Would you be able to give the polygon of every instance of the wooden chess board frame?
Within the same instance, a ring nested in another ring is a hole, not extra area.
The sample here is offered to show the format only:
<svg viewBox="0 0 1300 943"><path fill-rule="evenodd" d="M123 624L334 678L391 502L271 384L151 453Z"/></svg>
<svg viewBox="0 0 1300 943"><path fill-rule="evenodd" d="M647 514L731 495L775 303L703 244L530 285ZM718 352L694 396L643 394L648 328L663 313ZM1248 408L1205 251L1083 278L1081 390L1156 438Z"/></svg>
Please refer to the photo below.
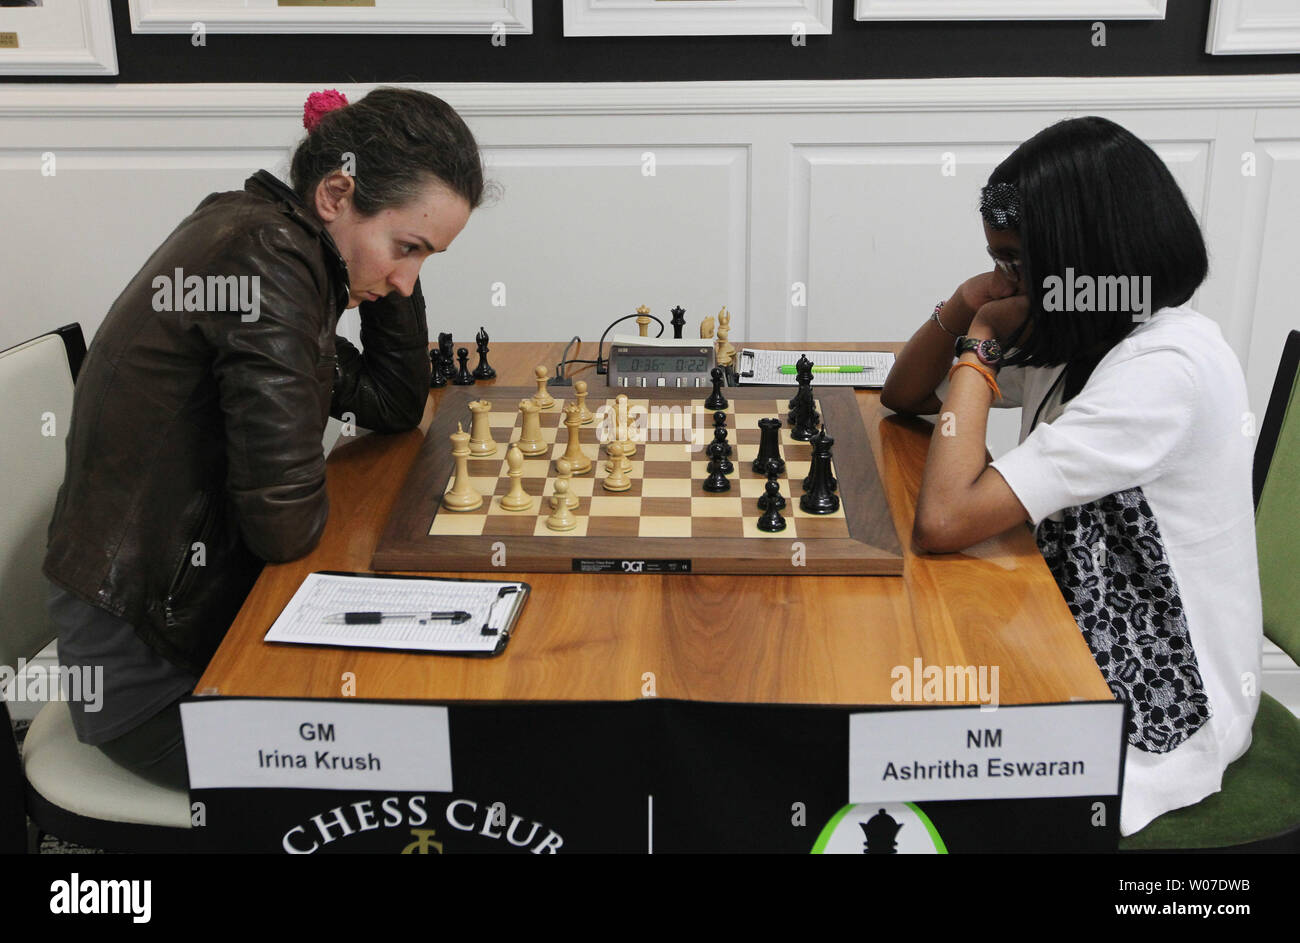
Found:
<svg viewBox="0 0 1300 943"><path fill-rule="evenodd" d="M834 439L833 466L841 502L837 532L797 510L802 478L781 475L781 492L789 503L782 513L793 526L785 532L762 534L745 524L746 536L712 537L593 536L545 531L544 522L550 499L538 497L535 480L523 479L537 501L513 533L430 533L438 514L486 516L486 511L458 512L441 507L455 467L449 437L460 423L468 433L471 423L470 400L487 399L493 403L492 415L516 413L519 400L532 397L536 388L479 385L447 389L381 533L370 567L377 571L452 572L603 572L822 575L901 575L903 567L901 548L853 390L814 387L825 428ZM770 402L770 414L782 418L782 455L798 469L811 455L810 445L790 440L785 405L793 392L783 387L727 388L729 433L736 471L731 477L737 493L740 479L752 479L742 506L752 509L763 480L750 469L759 434L755 420L752 434L735 429L736 409L755 416ZM623 391L632 403L688 407L705 399L710 389L614 389L595 386L588 397L587 408L594 412ZM506 445L519 437L518 419L512 428L494 424L492 434L501 447L491 459L471 459L471 476L481 481L497 472L497 500L509 484L504 472ZM540 413L551 449L539 459L551 460L562 452L568 436L560 421L563 404L574 400L571 387L550 389L558 404ZM692 469L691 498L709 498L703 487L705 457L700 452L685 466ZM581 520L588 515L592 494L604 495L596 480L573 512ZM634 480L643 468L644 442L634 457ZM582 428L582 441L595 444L597 434L591 425ZM695 422L707 427L707 441L712 441L711 411ZM551 495L555 476L552 461L543 495ZM815 536L818 529L847 534L835 537ZM602 467L577 478L604 477ZM584 445L590 459L597 459L595 445ZM810 519L804 537L797 533L802 520ZM608 459L602 448L598 453L601 466ZM493 520L504 521L503 512L496 509Z"/></svg>

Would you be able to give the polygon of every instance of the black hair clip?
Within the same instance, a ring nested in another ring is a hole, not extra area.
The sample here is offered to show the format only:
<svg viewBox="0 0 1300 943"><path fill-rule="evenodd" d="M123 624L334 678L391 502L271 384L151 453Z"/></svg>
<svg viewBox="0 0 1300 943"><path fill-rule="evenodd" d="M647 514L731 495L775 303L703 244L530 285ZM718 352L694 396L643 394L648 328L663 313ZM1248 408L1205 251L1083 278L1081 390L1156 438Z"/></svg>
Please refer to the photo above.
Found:
<svg viewBox="0 0 1300 943"><path fill-rule="evenodd" d="M999 231L1020 228L1020 197L1016 187L1008 183L994 183L981 189L980 211L982 216L992 229Z"/></svg>

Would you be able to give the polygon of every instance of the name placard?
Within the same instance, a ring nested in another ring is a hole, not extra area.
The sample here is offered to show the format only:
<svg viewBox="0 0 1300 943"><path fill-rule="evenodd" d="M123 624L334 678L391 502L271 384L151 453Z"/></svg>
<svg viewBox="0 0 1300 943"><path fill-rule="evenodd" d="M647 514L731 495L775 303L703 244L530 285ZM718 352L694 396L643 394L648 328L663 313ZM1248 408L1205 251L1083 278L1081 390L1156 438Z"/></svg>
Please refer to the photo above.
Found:
<svg viewBox="0 0 1300 943"><path fill-rule="evenodd" d="M849 802L1038 798L1117 795L1120 788L1120 763L1123 747L1124 705L1117 702L1006 706L985 712L976 707L924 709L849 715Z"/></svg>
<svg viewBox="0 0 1300 943"><path fill-rule="evenodd" d="M250 788L283 788L449 792L453 789L448 714L446 707L339 701L232 699L200 699L182 703L181 712L191 789Z"/></svg>

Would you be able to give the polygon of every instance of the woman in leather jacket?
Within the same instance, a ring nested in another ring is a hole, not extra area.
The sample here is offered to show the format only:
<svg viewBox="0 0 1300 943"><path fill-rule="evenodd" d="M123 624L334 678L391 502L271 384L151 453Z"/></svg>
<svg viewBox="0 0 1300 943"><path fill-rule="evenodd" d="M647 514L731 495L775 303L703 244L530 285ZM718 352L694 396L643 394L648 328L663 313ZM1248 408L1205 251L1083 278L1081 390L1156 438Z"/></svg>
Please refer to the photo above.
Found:
<svg viewBox="0 0 1300 943"><path fill-rule="evenodd" d="M305 109L308 134L291 159L291 187L261 170L239 191L211 194L158 248L112 306L90 346L76 385L64 482L58 494L44 566L62 665L99 674L96 703L69 703L78 737L145 777L176 787L188 783L177 700L192 690L264 564L301 558L318 544L329 511L321 440L329 414L383 434L417 427L426 405L429 376L428 333L418 275L423 261L450 246L484 196L483 171L475 139L458 115L440 98L410 89L379 88L351 106L337 93L315 93ZM360 306L362 350L334 334L342 311Z"/></svg>

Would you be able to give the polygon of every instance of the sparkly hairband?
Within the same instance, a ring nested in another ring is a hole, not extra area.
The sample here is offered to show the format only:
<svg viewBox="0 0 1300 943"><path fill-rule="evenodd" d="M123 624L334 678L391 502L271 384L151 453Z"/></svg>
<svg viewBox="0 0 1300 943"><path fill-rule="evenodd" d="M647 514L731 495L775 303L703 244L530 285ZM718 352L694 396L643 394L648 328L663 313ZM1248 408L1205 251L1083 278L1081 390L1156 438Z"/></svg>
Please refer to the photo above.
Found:
<svg viewBox="0 0 1300 943"><path fill-rule="evenodd" d="M309 95L304 106L303 124L309 133L313 132L323 118L325 114L349 104L346 96L334 89L324 91L314 92Z"/></svg>
<svg viewBox="0 0 1300 943"><path fill-rule="evenodd" d="M1007 183L996 183L984 187L981 191L980 210L982 216L991 228L998 231L1020 228L1020 199L1016 187Z"/></svg>

